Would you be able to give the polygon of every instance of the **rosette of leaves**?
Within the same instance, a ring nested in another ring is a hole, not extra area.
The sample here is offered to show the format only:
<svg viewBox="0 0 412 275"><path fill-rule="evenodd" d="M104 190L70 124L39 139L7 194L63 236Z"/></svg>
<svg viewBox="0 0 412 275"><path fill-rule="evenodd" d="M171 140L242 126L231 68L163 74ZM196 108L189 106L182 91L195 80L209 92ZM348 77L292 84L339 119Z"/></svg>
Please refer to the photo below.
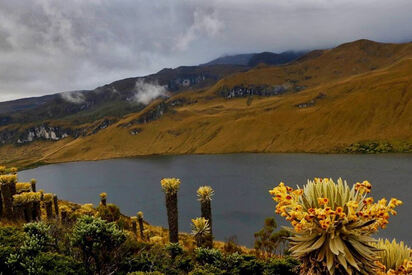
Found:
<svg viewBox="0 0 412 275"><path fill-rule="evenodd" d="M402 241L398 243L394 238L392 242L386 239L379 239L375 246L381 251L378 254L380 258L379 259L381 269L377 274L412 274L412 252L411 248L406 245Z"/></svg>
<svg viewBox="0 0 412 275"><path fill-rule="evenodd" d="M290 253L302 262L301 269L301 274L374 274L377 267L376 262L379 250L372 244L376 242L370 235L378 230L379 227L385 228L390 213L395 214L394 207L402 203L394 198L388 203L384 198L374 205L373 198L366 197L372 187L368 182L358 183L351 188L340 178L336 184L330 179L317 179L308 182L303 189L294 190L282 184L270 191L275 201L277 201L276 213L280 214L293 224L293 228L289 229L293 235L290 239Z"/></svg>
<svg viewBox="0 0 412 275"><path fill-rule="evenodd" d="M207 239L207 238L210 233L210 229L208 220L202 217L198 218L192 219L192 234L193 234L196 241L197 247L201 247L205 246Z"/></svg>

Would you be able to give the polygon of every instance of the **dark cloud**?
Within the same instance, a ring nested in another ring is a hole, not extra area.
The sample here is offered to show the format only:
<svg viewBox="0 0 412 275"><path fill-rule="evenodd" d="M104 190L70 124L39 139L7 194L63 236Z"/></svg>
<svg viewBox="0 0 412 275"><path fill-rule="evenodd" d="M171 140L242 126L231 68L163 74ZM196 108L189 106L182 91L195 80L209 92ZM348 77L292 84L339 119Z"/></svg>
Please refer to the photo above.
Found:
<svg viewBox="0 0 412 275"><path fill-rule="evenodd" d="M22 0L16 1L0 0L0 100L71 90L90 89L117 79L151 73L163 68L202 63L223 54L263 51L276 51L308 49L330 47L345 42L362 38L390 42L409 41L412 37L411 19L412 1L408 0L269 0L208 0L182 0L168 1L126 0L122 1L98 0L73 0L69 1L53 0Z"/></svg>

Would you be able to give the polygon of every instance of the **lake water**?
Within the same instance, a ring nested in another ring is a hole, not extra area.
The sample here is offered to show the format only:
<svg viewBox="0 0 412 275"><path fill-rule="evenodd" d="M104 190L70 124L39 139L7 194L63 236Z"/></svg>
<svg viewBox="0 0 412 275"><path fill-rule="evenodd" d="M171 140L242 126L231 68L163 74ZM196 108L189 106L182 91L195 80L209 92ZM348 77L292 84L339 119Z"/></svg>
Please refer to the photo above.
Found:
<svg viewBox="0 0 412 275"><path fill-rule="evenodd" d="M180 231L190 232L190 219L200 216L200 207L196 197L196 189L202 185L211 185L215 191L212 203L214 232L216 239L223 240L236 234L239 244L253 246L253 233L261 228L265 218L274 215L274 204L267 191L282 181L291 186L306 184L306 179L316 177L346 178L350 184L367 179L373 184L372 195L377 199L383 197L389 198L395 197L405 202L398 209L398 216L391 217L388 228L380 232L380 236L402 240L412 246L412 154L350 155L286 154L229 154L225 155L203 155L159 156L130 159L120 159L89 162L78 162L49 165L19 172L20 180L38 179L38 189L58 194L59 198L79 203L89 203L98 204L100 192L108 192L108 202L116 203L124 214L132 215L141 210L148 222L157 225L167 226L167 220L163 194L160 185L160 180L165 177L178 177L182 180L181 188L178 194L179 220ZM286 225L282 217L276 216L279 225Z"/></svg>

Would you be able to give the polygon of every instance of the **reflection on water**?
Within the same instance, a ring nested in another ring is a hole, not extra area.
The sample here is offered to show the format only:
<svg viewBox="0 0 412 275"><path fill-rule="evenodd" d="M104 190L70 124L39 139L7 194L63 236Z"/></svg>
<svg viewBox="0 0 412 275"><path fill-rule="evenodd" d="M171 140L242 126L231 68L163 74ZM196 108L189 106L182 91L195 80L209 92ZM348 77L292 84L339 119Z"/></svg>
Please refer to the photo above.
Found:
<svg viewBox="0 0 412 275"><path fill-rule="evenodd" d="M225 155L198 155L146 157L133 159L121 159L92 162L81 162L50 165L24 171L19 174L21 180L28 180L35 177L38 181L38 188L58 194L60 198L80 203L92 202L97 205L100 192L108 192L108 201L117 204L125 214L134 215L139 210L143 211L149 223L166 226L167 222L164 198L159 181L164 177L179 177L182 181L179 197L179 221L181 231L190 231L190 219L200 215L200 207L196 197L196 189L202 185L211 185L215 191L212 203L214 219L214 232L217 239L223 240L235 234L241 244L253 246L253 233L261 229L265 217L274 215L274 205L267 191L282 181L292 186L305 184L307 178L320 177L341 177L348 180L350 184L356 181L369 180L373 186L372 194L376 199L382 197L397 197L405 203L399 207L398 216L391 218L388 228L380 234L385 237L402 239L412 245L412 234L410 234L412 205L411 195L412 191L412 155L403 154L365 155L275 154L229 154ZM279 225L286 225L281 217L276 217Z"/></svg>

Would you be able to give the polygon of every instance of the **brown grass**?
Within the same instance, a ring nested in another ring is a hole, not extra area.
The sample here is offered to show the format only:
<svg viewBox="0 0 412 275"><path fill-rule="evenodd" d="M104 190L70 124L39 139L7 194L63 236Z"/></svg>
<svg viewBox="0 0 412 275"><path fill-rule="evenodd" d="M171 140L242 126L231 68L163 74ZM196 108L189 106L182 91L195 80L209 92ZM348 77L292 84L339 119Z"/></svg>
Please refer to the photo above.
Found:
<svg viewBox="0 0 412 275"><path fill-rule="evenodd" d="M287 66L271 67L260 66L251 71L227 77L208 90L182 93L173 97L185 97L188 101L197 102L176 108L157 121L137 126L142 128L142 132L136 135L130 135L128 128L116 127L137 118L140 114L132 114L94 135L73 140L67 139L57 142L37 142L23 146L0 146L1 157L11 163L25 165L37 162L49 163L54 162L102 159L156 154L223 153L246 152L334 152L353 143L370 140L388 141L394 144L405 142L412 143L412 44L381 44L368 41L359 41L342 45L332 50L322 51L322 56L310 57ZM288 79L296 79L299 85L306 85L307 89L298 93L290 93L274 97L254 97L252 104L247 105L247 98L226 100L215 94L221 87L245 84L284 84ZM315 105L307 108L297 108L296 105L314 99L320 93L327 95L316 101Z"/></svg>

